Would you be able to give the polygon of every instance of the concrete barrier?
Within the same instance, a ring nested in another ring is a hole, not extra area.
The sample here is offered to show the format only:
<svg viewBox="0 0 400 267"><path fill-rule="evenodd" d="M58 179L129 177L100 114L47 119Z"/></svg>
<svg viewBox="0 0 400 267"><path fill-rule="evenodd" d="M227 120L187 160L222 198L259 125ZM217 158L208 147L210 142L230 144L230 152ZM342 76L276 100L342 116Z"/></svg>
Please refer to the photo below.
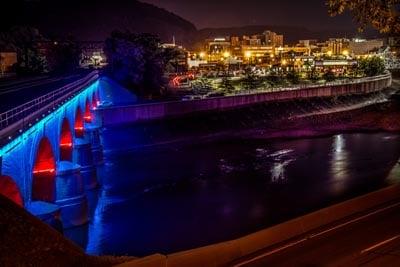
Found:
<svg viewBox="0 0 400 267"><path fill-rule="evenodd" d="M219 111L230 109L239 108L260 103L278 101L284 101L300 99L343 96L341 95L364 94L379 91L391 85L391 76L389 74L374 77L361 79L347 84L337 84L317 86L311 86L308 88L284 88L277 91L272 91L230 96L211 98L189 101L176 101L146 104L123 106L115 106L99 107L95 112L96 122L105 127L112 125L154 120L182 116L198 112Z"/></svg>
<svg viewBox="0 0 400 267"><path fill-rule="evenodd" d="M166 255L166 265L160 261L160 265L135 265L137 261L132 261L123 266L158 266L179 267L184 266L199 267L226 266L227 264L240 258L254 253L260 250L296 237L311 231L343 219L357 213L375 208L385 203L396 200L400 200L400 185L395 185L328 207L317 211L288 221L277 225L234 240L219 243L181 252Z"/></svg>

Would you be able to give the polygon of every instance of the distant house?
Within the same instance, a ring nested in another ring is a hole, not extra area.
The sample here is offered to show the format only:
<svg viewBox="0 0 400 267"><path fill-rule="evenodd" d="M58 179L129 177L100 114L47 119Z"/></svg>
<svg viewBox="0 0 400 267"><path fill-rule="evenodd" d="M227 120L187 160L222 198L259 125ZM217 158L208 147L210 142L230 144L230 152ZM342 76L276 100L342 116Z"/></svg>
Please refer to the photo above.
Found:
<svg viewBox="0 0 400 267"><path fill-rule="evenodd" d="M86 41L80 43L81 53L80 66L83 67L99 67L104 66L107 62L106 57L103 50L104 46L104 42L100 41Z"/></svg>
<svg viewBox="0 0 400 267"><path fill-rule="evenodd" d="M17 62L17 53L15 52L0 52L0 73L2 74L6 73L13 72L13 67Z"/></svg>

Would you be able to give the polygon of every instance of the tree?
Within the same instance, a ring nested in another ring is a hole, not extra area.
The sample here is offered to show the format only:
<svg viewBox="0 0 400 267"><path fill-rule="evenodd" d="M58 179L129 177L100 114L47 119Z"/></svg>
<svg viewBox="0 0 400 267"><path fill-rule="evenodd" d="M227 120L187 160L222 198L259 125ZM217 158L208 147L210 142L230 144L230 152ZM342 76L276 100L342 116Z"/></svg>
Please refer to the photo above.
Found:
<svg viewBox="0 0 400 267"><path fill-rule="evenodd" d="M319 80L319 74L314 65L307 74L308 79L313 82L315 82Z"/></svg>
<svg viewBox="0 0 400 267"><path fill-rule="evenodd" d="M185 55L183 50L175 47L171 48L165 48L163 51L163 57L165 68L166 71L170 73L173 72L175 73L180 72L187 71L184 69L180 68L179 61L178 61L181 57L181 59L185 59Z"/></svg>
<svg viewBox="0 0 400 267"><path fill-rule="evenodd" d="M222 77L222 80L220 84L219 85L219 89L220 89L229 94L233 93L235 89L231 81L226 74Z"/></svg>
<svg viewBox="0 0 400 267"><path fill-rule="evenodd" d="M79 44L71 37L69 37L65 40L59 41L55 41L50 45L49 50L46 56L49 70L53 72L62 73L70 72L74 70L79 67L79 63L81 51Z"/></svg>
<svg viewBox="0 0 400 267"><path fill-rule="evenodd" d="M326 4L327 4L330 16L335 16L343 13L347 10L351 12L354 18L359 25L361 30L365 29L366 26L370 25L382 33L399 34L400 32L400 21L399 10L400 0L327 0Z"/></svg>
<svg viewBox="0 0 400 267"><path fill-rule="evenodd" d="M300 77L299 73L293 70L292 70L288 72L286 76L287 80L292 84L299 84L300 82Z"/></svg>
<svg viewBox="0 0 400 267"><path fill-rule="evenodd" d="M212 88L212 86L210 80L204 77L200 77L200 78L193 82L193 89L194 93L199 94L203 94L209 92Z"/></svg>
<svg viewBox="0 0 400 267"><path fill-rule="evenodd" d="M36 74L44 72L46 69L46 61L44 55L41 54L39 48L39 43L46 41L36 28L28 27L22 27L18 26L12 28L8 31L0 33L0 47L17 53L17 62L16 69L17 73L22 74Z"/></svg>
<svg viewBox="0 0 400 267"><path fill-rule="evenodd" d="M330 82L335 80L336 79L335 75L331 69L330 69L324 73L322 77L326 82Z"/></svg>
<svg viewBox="0 0 400 267"><path fill-rule="evenodd" d="M358 66L359 70L367 76L375 76L384 73L385 69L384 60L378 57L372 57L370 58L366 58L359 61L359 65Z"/></svg>
<svg viewBox="0 0 400 267"><path fill-rule="evenodd" d="M251 69L252 68L246 68L245 71L245 76L242 81L243 89L248 90L256 89L260 84L259 80Z"/></svg>
<svg viewBox="0 0 400 267"><path fill-rule="evenodd" d="M109 63L106 70L108 74L115 80L133 91L138 95L143 97L150 98L161 95L166 82L163 76L166 62L166 60L163 49L159 45L160 41L156 36L149 34L137 34L126 32L114 31L106 41L104 51L107 57Z"/></svg>

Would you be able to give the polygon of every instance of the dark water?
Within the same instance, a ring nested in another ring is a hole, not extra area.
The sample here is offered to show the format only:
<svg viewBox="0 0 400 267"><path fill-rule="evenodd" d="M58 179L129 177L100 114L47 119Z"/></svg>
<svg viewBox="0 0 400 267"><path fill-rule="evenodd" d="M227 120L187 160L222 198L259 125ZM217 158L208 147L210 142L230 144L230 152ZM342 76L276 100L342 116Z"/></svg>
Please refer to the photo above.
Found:
<svg viewBox="0 0 400 267"><path fill-rule="evenodd" d="M400 136L386 133L373 134L348 134L319 138L288 140L234 140L212 143L187 145L178 149L167 147L120 154L107 161L100 172L102 188L92 193L91 204L94 208L91 222L88 226L74 229L66 232L71 238L82 245L90 254L145 255L157 252L168 253L227 240L239 237L300 215L355 196L381 188L399 180Z"/></svg>

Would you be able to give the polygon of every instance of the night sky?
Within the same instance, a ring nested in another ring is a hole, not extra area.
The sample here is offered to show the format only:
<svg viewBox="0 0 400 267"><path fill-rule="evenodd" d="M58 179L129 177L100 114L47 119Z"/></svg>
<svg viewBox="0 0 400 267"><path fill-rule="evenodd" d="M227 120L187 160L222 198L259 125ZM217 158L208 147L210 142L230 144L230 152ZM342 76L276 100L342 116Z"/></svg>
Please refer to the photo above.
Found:
<svg viewBox="0 0 400 267"><path fill-rule="evenodd" d="M315 30L350 28L356 28L349 14L344 15L332 18L328 15L324 0L142 0L142 2L150 3L166 9L194 23L199 29L207 27L225 27L251 25L279 25L304 26L310 29Z"/></svg>

